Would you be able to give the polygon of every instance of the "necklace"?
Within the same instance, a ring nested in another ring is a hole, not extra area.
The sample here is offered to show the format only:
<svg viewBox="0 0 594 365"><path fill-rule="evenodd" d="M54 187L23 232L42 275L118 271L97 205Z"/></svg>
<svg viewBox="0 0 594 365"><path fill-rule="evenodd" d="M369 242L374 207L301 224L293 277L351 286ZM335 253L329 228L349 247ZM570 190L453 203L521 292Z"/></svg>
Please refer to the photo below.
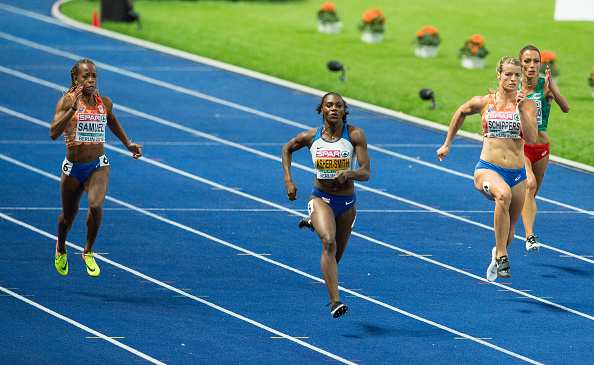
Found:
<svg viewBox="0 0 594 365"><path fill-rule="evenodd" d="M330 136L331 139L335 139L335 136L334 136L327 131L326 126L324 126L323 128L323 132L322 130L323 134L324 132L329 136ZM339 132L340 132L343 130L341 129Z"/></svg>

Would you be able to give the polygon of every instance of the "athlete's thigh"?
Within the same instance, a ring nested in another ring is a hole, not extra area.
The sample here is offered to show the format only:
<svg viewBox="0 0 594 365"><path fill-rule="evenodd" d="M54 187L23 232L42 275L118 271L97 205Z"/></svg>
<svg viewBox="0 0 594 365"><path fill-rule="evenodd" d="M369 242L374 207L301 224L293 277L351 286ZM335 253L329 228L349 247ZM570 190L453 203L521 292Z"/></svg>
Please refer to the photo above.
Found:
<svg viewBox="0 0 594 365"><path fill-rule="evenodd" d="M88 197L89 204L103 204L104 199L106 195L109 183L110 166L102 166L93 171L88 177L84 183L84 187Z"/></svg>
<svg viewBox="0 0 594 365"><path fill-rule="evenodd" d="M536 180L536 191L537 193L541 185L545 175L549 160L549 155L547 154L546 156L532 165L532 170Z"/></svg>
<svg viewBox="0 0 594 365"><path fill-rule="evenodd" d="M329 235L335 236L336 232L336 224L333 211L328 204L324 202L321 198L315 197L311 197L309 204L313 204L313 210L310 214L311 219L314 226L315 230L320 237L323 238Z"/></svg>
<svg viewBox="0 0 594 365"><path fill-rule="evenodd" d="M68 216L77 214L79 208L80 200L84 192L84 188L76 178L67 175L62 172L60 188L63 213Z"/></svg>
<svg viewBox="0 0 594 365"><path fill-rule="evenodd" d="M354 206L336 218L336 239L338 247L346 246L351 234L353 224L355 220L356 216L356 201Z"/></svg>
<svg viewBox="0 0 594 365"><path fill-rule="evenodd" d="M513 222L517 221L522 213L526 196L526 190L527 182L528 181L524 180L511 188L511 192L512 196L510 207L509 206L510 220Z"/></svg>
<svg viewBox="0 0 594 365"><path fill-rule="evenodd" d="M509 186L498 173L492 170L488 169L477 169L474 174L474 178L475 188L482 193L487 199L492 200L501 195L509 193L510 189Z"/></svg>

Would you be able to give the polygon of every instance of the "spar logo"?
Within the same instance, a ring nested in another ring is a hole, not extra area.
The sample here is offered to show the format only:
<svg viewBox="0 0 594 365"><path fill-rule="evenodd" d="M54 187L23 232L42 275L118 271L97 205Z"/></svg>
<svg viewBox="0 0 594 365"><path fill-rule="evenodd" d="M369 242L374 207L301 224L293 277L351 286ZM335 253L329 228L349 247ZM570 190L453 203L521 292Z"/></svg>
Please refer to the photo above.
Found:
<svg viewBox="0 0 594 365"><path fill-rule="evenodd" d="M520 121L520 117L519 113L514 113L513 116L514 121L518 122Z"/></svg>
<svg viewBox="0 0 594 365"><path fill-rule="evenodd" d="M316 152L316 157L321 158L340 158L341 156L340 150L319 150L317 151Z"/></svg>
<svg viewBox="0 0 594 365"><path fill-rule="evenodd" d="M494 113L489 113L488 116L489 119L506 120L513 120L513 118L514 118L512 113L498 112L492 112Z"/></svg>
<svg viewBox="0 0 594 365"><path fill-rule="evenodd" d="M81 122L106 122L106 117L104 114L86 113L82 113L78 114L78 121Z"/></svg>

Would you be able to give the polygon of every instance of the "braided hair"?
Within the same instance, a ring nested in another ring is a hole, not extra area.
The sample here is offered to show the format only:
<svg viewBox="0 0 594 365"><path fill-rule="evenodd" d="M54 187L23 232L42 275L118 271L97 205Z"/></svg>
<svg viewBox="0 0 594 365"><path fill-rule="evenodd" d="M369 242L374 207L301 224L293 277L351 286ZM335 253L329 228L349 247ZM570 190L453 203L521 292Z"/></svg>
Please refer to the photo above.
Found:
<svg viewBox="0 0 594 365"><path fill-rule="evenodd" d="M91 64L95 67L94 62L88 59L81 59L72 67L71 72L71 85L67 93L73 92L76 88L77 84L76 85L76 80L78 76L80 65L85 64Z"/></svg>

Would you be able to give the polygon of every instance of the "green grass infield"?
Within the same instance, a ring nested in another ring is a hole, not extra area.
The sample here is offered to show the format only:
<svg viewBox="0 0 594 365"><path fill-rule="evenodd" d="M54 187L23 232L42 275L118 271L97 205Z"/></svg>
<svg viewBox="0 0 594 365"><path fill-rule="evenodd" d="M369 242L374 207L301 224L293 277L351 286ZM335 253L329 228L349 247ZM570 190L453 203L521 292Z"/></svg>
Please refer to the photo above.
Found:
<svg viewBox="0 0 594 365"><path fill-rule="evenodd" d="M522 46L530 44L555 53L559 72L558 86L572 109L565 115L555 103L551 109L548 129L551 142L551 154L594 167L594 135L589 127L593 125L594 99L587 79L594 68L594 48L592 44L594 22L554 21L555 0L544 0L537 2L466 0L426 0L421 3L389 0L335 0L337 13L343 24L341 33L329 34L317 32L317 12L324 0L281 1L165 0L134 0L134 10L141 15L141 29L134 23L102 22L103 28L324 91L335 91L347 97L442 124L448 125L456 109L474 96L487 94L488 89L497 87L495 67L500 58L510 55L517 57ZM364 12L370 8L379 8L384 12L386 20L382 44L368 44L361 41L358 26ZM480 34L488 51L484 69L466 69L461 67L458 50L472 34ZM416 58L412 43L421 27L427 25L437 28L441 39L437 58ZM91 25L93 10L101 10L101 0L72 0L62 5L61 10L69 18ZM326 66L329 60L336 60L348 66L345 83L339 80L338 73L330 72ZM421 88L431 88L436 96L437 109L429 110L430 103L419 98ZM481 132L479 116L470 116L461 129L476 134Z"/></svg>

